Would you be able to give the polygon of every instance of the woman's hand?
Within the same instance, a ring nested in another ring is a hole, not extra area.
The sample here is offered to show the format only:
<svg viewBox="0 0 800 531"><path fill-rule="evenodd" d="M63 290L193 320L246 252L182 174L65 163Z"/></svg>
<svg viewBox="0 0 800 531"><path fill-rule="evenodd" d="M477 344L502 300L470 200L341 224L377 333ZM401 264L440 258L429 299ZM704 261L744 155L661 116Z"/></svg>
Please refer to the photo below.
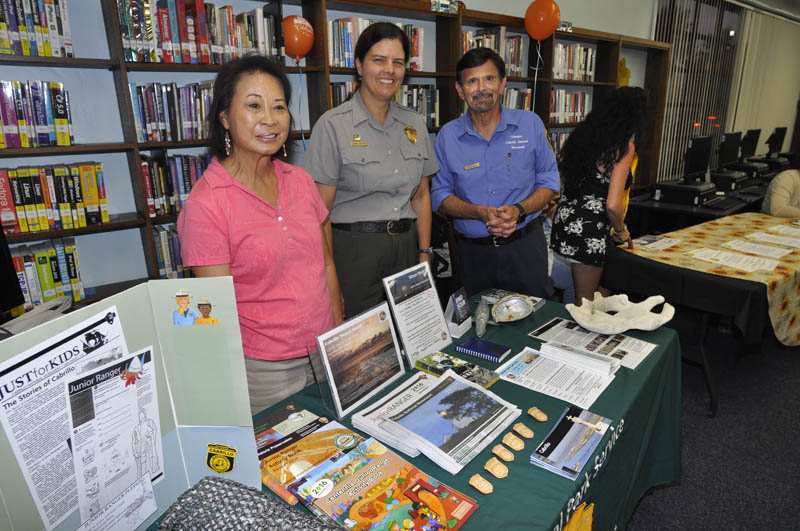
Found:
<svg viewBox="0 0 800 531"><path fill-rule="evenodd" d="M634 248L630 234L627 226L623 223L622 229L618 230L612 227L610 233L612 239L616 244L620 244L627 243L629 250Z"/></svg>

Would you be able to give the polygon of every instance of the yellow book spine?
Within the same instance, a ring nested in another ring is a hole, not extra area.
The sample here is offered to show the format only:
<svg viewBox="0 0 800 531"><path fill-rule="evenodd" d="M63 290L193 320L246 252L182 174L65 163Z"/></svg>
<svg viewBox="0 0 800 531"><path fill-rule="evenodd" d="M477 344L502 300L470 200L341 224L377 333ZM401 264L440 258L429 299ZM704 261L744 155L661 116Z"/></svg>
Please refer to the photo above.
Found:
<svg viewBox="0 0 800 531"><path fill-rule="evenodd" d="M86 222L90 225L97 224L101 221L97 183L94 163L85 163L80 165L80 176L84 205L86 212Z"/></svg>

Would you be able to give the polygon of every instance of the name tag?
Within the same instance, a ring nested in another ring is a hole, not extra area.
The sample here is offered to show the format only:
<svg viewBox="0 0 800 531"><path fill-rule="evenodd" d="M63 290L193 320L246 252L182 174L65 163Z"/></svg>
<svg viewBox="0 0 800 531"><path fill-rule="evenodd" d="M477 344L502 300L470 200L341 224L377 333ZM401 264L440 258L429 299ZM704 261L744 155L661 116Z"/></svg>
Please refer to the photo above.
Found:
<svg viewBox="0 0 800 531"><path fill-rule="evenodd" d="M475 169L480 167L480 162L474 162L474 163L466 165L465 165L463 169L466 170L470 170Z"/></svg>

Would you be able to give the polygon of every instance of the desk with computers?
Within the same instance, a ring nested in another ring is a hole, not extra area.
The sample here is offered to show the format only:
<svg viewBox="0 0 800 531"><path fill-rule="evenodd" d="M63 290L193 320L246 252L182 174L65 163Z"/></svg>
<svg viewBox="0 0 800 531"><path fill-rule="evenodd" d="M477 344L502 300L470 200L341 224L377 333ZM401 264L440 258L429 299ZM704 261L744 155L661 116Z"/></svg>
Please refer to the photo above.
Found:
<svg viewBox="0 0 800 531"><path fill-rule="evenodd" d="M737 212L762 199L771 178L788 165L788 160L779 153L786 135L786 127L778 127L767 140L768 151L766 156L754 157L761 130L757 129L748 130L743 138L740 132L723 134L719 144L717 169L709 171L712 149L712 136L699 136L691 139L685 155L684 174L680 180L657 183L653 190L653 200L665 206L669 204L717 211L726 215Z"/></svg>

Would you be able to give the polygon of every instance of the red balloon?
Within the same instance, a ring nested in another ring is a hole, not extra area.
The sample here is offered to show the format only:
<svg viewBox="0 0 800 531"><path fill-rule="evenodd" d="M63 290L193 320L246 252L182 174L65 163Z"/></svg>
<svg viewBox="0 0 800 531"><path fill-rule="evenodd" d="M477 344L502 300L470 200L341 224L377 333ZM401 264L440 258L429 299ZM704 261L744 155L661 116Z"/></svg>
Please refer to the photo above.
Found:
<svg viewBox="0 0 800 531"><path fill-rule="evenodd" d="M526 30L532 38L540 41L548 38L554 33L560 22L560 9L557 3L553 0L536 0L528 6L525 14L524 21Z"/></svg>
<svg viewBox="0 0 800 531"><path fill-rule="evenodd" d="M286 55L293 58L298 61L310 52L314 42L314 31L312 26L307 20L299 16L293 15L284 18L282 21L282 28L285 52Z"/></svg>

